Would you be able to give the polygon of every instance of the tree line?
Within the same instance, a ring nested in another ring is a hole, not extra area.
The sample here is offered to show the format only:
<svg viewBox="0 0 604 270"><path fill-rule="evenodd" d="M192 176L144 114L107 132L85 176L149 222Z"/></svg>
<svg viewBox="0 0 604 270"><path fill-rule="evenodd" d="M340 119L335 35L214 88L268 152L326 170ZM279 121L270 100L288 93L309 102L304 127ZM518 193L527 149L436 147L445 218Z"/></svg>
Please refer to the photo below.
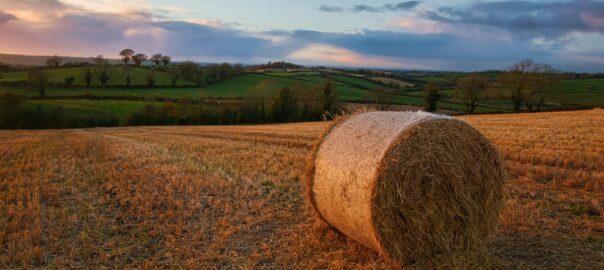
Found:
<svg viewBox="0 0 604 270"><path fill-rule="evenodd" d="M164 102L160 107L148 104L140 111L132 114L127 121L127 125L193 125L216 124L246 124L269 123L280 123L306 121L316 121L324 119L330 119L341 111L333 82L327 78L320 86L310 89L298 86L282 87L275 96L267 90L273 87L273 82L269 80L262 81L252 89L251 97L241 101L227 101L220 104L210 104L204 103L194 104L190 98L183 98L176 102Z"/></svg>
<svg viewBox="0 0 604 270"><path fill-rule="evenodd" d="M560 72L557 71L549 65L537 63L530 59L525 59L511 66L506 72L498 74L496 78L492 79L487 76L477 73L461 77L455 80L452 84L454 88L453 97L463 103L466 113L473 114L480 102L490 99L506 99L510 101L515 112L520 112L524 109L530 112L541 111L545 103L547 92L555 81L561 78ZM423 90L426 101L425 109L432 112L437 110L437 103L442 97L441 90L444 86L434 82L425 84Z"/></svg>
<svg viewBox="0 0 604 270"><path fill-rule="evenodd" d="M331 118L340 112L340 106L333 82L327 79L317 87L310 89L300 86L282 87L276 94L269 90L274 88L274 82L269 79L259 82L252 90L248 99L214 102L195 102L190 98L182 98L175 102L165 102L160 106L152 104L146 104L143 109L128 116L122 121L115 117L94 116L84 117L72 114L60 106L26 106L27 98L8 93L0 96L0 129L36 129L59 128L74 128L104 126L135 125L188 125L278 123L305 121L314 121Z"/></svg>

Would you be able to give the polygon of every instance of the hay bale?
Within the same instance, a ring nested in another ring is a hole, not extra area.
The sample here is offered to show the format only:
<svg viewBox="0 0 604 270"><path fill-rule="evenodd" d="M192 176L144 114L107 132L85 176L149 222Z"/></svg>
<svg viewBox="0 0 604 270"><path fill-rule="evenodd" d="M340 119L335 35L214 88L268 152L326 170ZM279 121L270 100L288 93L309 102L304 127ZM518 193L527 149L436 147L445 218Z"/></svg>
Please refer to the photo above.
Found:
<svg viewBox="0 0 604 270"><path fill-rule="evenodd" d="M317 144L309 160L307 183L309 201L322 219L349 237L376 251L394 262L406 264L445 253L457 251L466 251L482 245L487 237L494 231L502 203L502 192L505 176L501 158L489 141L467 123L444 116L421 112L369 112L351 116L332 125Z"/></svg>

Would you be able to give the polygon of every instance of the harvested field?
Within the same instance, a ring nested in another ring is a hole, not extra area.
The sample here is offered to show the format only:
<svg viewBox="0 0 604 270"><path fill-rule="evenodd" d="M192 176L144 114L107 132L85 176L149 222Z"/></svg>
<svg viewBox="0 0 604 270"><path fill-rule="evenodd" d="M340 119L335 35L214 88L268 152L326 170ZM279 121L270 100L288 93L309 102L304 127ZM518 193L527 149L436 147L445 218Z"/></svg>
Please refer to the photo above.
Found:
<svg viewBox="0 0 604 270"><path fill-rule="evenodd" d="M225 127L152 127L38 131L0 131L0 268L22 267L67 268L163 268L174 267L213 269L245 268L272 269L344 268L369 269L388 267L386 263L372 251L329 229L315 225L312 210L305 205L302 179L307 154L327 123ZM505 206L500 216L497 233L485 253L478 256L456 254L425 263L437 267L488 265L501 268L546 269L604 269L604 110L462 117L492 141L504 157L508 178L505 189Z"/></svg>

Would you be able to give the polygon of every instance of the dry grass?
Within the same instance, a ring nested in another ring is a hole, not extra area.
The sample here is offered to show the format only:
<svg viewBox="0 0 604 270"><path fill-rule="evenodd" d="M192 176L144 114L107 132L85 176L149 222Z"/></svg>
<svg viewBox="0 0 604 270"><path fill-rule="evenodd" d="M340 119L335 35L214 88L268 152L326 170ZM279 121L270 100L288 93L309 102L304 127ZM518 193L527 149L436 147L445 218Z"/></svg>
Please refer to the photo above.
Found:
<svg viewBox="0 0 604 270"><path fill-rule="evenodd" d="M304 204L301 176L304 172L305 158L326 123L233 127L166 127L0 132L0 268L27 267L62 268L166 268L173 267L215 269L244 268L273 269L346 268L377 269L388 266L376 254L333 231L314 224L312 211ZM498 233L484 254L473 256L456 254L436 259L418 267L446 268L485 265L502 268L557 268L596 269L604 267L604 110L576 112L463 117L491 139L504 156L509 178L506 188L507 201L500 218Z"/></svg>

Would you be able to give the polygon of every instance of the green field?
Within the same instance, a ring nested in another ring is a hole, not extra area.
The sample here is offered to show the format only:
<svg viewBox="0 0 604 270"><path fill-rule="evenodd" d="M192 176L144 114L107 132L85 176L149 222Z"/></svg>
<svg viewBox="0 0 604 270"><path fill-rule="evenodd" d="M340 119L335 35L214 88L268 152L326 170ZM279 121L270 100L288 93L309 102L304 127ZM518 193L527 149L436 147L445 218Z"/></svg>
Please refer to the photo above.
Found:
<svg viewBox="0 0 604 270"><path fill-rule="evenodd" d="M65 83L65 79L69 77L74 77L74 85L84 86L85 84L84 73L85 69L89 68L94 71L94 67L68 67L64 68L45 69L49 76L50 81L53 83ZM170 75L168 73L161 71L154 71L148 68L134 67L130 67L131 85L147 85L146 79L150 74L154 74L157 85L171 85ZM108 85L126 85L126 68L122 66L109 66L109 72L111 77L109 80ZM0 82L23 82L27 81L27 71L18 71L16 72L9 72L1 74ZM192 85L192 83L179 78L177 85ZM92 85L97 86L99 85L99 80L95 77L92 81Z"/></svg>
<svg viewBox="0 0 604 270"><path fill-rule="evenodd" d="M188 82L179 82L185 87L162 88L122 88L111 86L105 88L77 86L73 87L54 87L47 90L46 94L51 99L30 99L25 102L25 107L31 109L42 108L45 112L61 107L66 114L82 118L117 118L122 124L135 112L141 111L145 104L162 105L158 98L170 98L174 99L187 97L195 99L216 98L243 98L260 96L276 97L280 89L287 86L293 89L317 89L330 77L340 100L354 102L374 102L379 95L387 103L420 106L426 105L422 90L399 94L399 90L388 87L364 78L343 75L314 72L276 72L274 73L248 73L202 87L193 86ZM548 109L563 106L604 106L604 79L586 79L584 80L565 80L556 82L548 92L546 100ZM476 109L476 113L511 112L511 102L505 98L485 101ZM81 76L77 76L84 68L58 68L47 70L53 82L63 82L66 76L75 76L77 85L83 83ZM441 90L442 98L438 105L440 109L464 111L464 105L452 99L454 90ZM40 93L29 87L18 87L0 86L0 94L9 93L31 97L38 97ZM143 85L151 69L143 68L132 68L133 84ZM28 80L26 72L10 72L1 74L0 82L11 82ZM112 83L119 85L124 78L122 66L112 66ZM423 81L446 81L461 74L450 74L441 76L423 77ZM159 71L155 73L158 84L169 84L169 74ZM102 97L115 99L86 99L87 96ZM72 99L75 95L83 99ZM142 100L123 100L134 98ZM495 75L484 73L490 76Z"/></svg>
<svg viewBox="0 0 604 270"><path fill-rule="evenodd" d="M27 100L24 105L25 108L30 109L35 109L39 108L45 111L52 111L59 107L68 115L73 118L78 118L82 119L91 118L103 118L105 119L113 117L117 118L123 124L132 113L141 111L146 104L159 106L163 103L155 102L133 101L103 100Z"/></svg>

